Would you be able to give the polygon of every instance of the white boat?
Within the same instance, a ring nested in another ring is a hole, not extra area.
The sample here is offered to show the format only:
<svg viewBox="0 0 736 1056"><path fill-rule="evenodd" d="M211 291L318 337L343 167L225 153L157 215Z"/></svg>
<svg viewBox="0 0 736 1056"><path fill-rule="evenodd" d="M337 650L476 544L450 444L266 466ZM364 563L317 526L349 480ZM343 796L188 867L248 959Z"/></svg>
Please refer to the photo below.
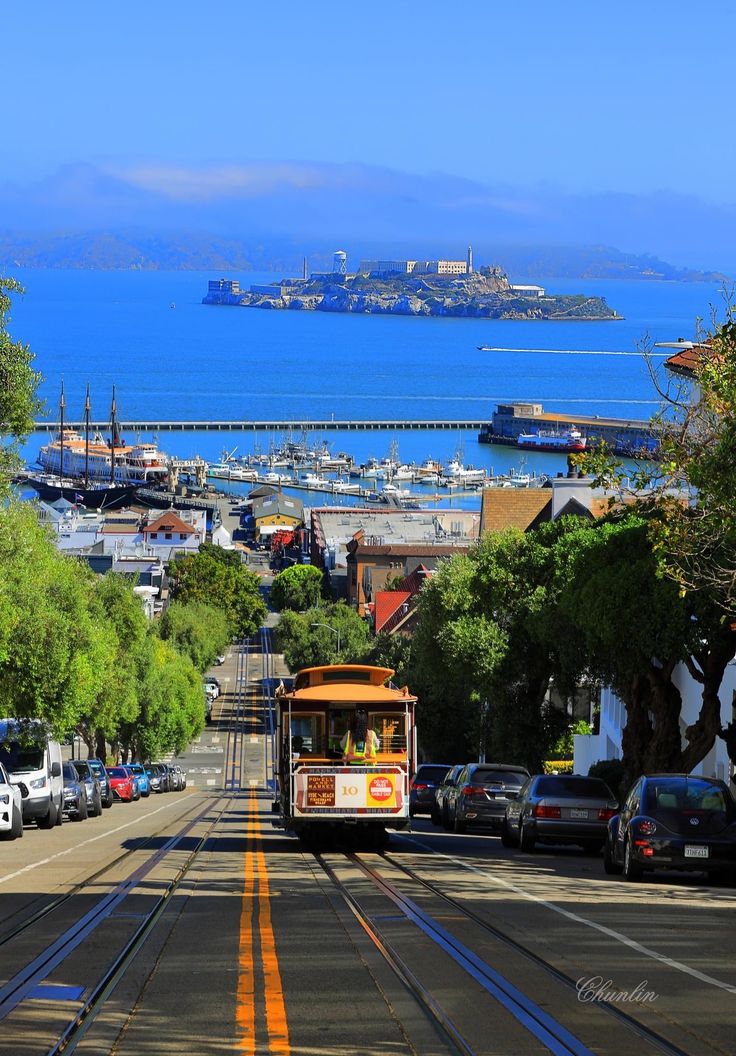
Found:
<svg viewBox="0 0 736 1056"><path fill-rule="evenodd" d="M442 472L444 479L465 483L472 481L482 482L486 476L486 471L483 469L477 469L472 466L465 466L456 458L450 461L447 466Z"/></svg>
<svg viewBox="0 0 736 1056"><path fill-rule="evenodd" d="M313 488L329 488L333 481L312 472L304 472L299 474L298 483L303 486Z"/></svg>
<svg viewBox="0 0 736 1056"><path fill-rule="evenodd" d="M258 473L254 470L245 469L236 462L222 461L208 464L207 476L211 478L236 482L255 482L258 478Z"/></svg>
<svg viewBox="0 0 736 1056"><path fill-rule="evenodd" d="M331 482L332 486L332 491L336 493L347 494L359 494L360 490L360 485L356 483L352 483L345 481L336 480Z"/></svg>
<svg viewBox="0 0 736 1056"><path fill-rule="evenodd" d="M541 429L533 433L520 433L517 439L517 445L522 448L546 451L569 452L583 452L586 447L587 439L575 425L563 430L553 429Z"/></svg>
<svg viewBox="0 0 736 1056"><path fill-rule="evenodd" d="M286 485L293 482L293 478L287 474L281 474L274 471L270 471L260 476L260 481L271 484Z"/></svg>
<svg viewBox="0 0 736 1056"><path fill-rule="evenodd" d="M409 489L401 489L393 484L389 483L384 485L381 492L382 494L391 495L398 497L405 497L410 495L411 493Z"/></svg>
<svg viewBox="0 0 736 1056"><path fill-rule="evenodd" d="M406 464L402 464L397 467L393 473L392 480L405 480L412 481L415 476L415 468Z"/></svg>

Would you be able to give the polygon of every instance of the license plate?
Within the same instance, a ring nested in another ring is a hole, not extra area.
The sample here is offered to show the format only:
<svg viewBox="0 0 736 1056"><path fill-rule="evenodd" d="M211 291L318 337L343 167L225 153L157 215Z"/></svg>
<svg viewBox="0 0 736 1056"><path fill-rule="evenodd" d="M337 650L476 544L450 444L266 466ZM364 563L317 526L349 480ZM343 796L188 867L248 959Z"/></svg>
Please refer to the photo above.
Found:
<svg viewBox="0 0 736 1056"><path fill-rule="evenodd" d="M684 849L684 857L689 858L708 858L709 854L709 848L706 846L700 846L686 845Z"/></svg>
<svg viewBox="0 0 736 1056"><path fill-rule="evenodd" d="M583 819L588 819L588 810L582 809L570 808L570 815L572 818Z"/></svg>

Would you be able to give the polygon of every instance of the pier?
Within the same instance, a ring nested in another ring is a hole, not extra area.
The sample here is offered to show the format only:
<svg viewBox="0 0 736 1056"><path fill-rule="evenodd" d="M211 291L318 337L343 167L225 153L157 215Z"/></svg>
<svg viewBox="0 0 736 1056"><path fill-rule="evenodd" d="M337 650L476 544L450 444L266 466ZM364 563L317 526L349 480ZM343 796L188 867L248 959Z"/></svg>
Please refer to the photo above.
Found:
<svg viewBox="0 0 736 1056"><path fill-rule="evenodd" d="M479 431L487 425L488 419L458 420L405 420L389 419L349 420L332 418L321 420L197 420L126 420L118 423L120 430L136 433L187 432L257 432L281 431L304 432L339 431L469 430ZM57 432L60 427L59 421L37 421L34 426L36 432ZM109 430L109 421L90 422L90 430L98 432ZM65 428L80 430L85 428L84 422L65 421Z"/></svg>

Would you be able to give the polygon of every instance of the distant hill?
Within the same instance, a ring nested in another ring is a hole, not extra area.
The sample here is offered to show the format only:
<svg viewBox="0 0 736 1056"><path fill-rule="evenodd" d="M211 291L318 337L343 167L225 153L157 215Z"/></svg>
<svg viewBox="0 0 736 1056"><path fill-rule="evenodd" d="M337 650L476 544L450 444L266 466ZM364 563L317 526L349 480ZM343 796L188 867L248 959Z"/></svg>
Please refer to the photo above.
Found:
<svg viewBox="0 0 736 1056"><path fill-rule="evenodd" d="M0 269L7 274L18 267L111 270L183 270L239 273L253 271L300 275L304 255L308 258L310 270L329 270L336 245L305 238L270 238L238 239L198 233L105 232L62 232L51 234L12 232L0 233ZM482 244L474 246L476 263L500 264L514 281L552 277L582 279L660 279L691 282L704 281L710 282L729 281L723 273L676 267L653 256L628 254L608 246L534 246ZM416 253L425 247L383 244L378 247L346 240L340 246L348 251L349 265L363 256L404 256L410 251Z"/></svg>

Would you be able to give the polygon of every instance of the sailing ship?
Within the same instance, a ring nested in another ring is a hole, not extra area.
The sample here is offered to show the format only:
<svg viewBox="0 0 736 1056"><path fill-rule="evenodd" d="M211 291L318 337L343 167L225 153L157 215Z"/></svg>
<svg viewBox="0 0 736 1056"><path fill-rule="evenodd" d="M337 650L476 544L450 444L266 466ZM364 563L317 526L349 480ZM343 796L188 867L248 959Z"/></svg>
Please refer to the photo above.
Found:
<svg viewBox="0 0 736 1056"><path fill-rule="evenodd" d="M90 436L91 407L89 385L86 392L83 434L65 425L65 396L62 382L59 410L59 431L51 442L41 447L37 460L40 471L30 470L23 479L45 500L52 501L62 497L73 503L99 509L120 506L130 501L139 486L155 486L166 481L168 471L165 457L154 443L126 444L120 434L116 408L115 387L112 395L110 440L105 440L99 432Z"/></svg>

